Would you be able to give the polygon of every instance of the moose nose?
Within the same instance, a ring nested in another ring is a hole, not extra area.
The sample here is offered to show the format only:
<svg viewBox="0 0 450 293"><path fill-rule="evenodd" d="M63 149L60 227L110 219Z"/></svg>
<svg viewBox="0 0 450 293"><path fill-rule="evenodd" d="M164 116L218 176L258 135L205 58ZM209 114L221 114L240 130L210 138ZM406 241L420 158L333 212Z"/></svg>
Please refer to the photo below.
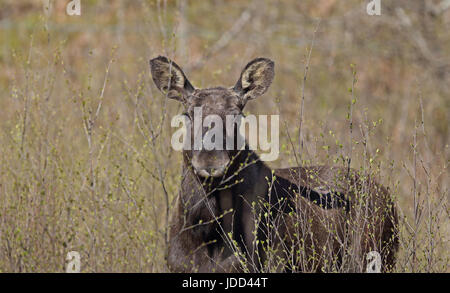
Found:
<svg viewBox="0 0 450 293"><path fill-rule="evenodd" d="M202 177L219 177L223 175L225 170L225 166L218 168L204 168L196 171L197 174Z"/></svg>
<svg viewBox="0 0 450 293"><path fill-rule="evenodd" d="M197 175L203 177L222 177L225 173L227 167L230 161L227 151L206 151L202 150L197 152L194 150L191 163L194 170Z"/></svg>

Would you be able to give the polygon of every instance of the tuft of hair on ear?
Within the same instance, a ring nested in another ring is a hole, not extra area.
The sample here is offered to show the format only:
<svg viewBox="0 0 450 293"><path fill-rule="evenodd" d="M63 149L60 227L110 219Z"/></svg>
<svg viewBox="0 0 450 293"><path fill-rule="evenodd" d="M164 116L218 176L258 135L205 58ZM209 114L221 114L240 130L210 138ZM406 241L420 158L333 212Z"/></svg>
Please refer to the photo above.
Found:
<svg viewBox="0 0 450 293"><path fill-rule="evenodd" d="M182 70L176 63L164 56L159 56L149 61L151 70L152 78L157 88L165 94L169 98L178 100L183 101L187 94L191 93L194 89Z"/></svg>
<svg viewBox="0 0 450 293"><path fill-rule="evenodd" d="M273 80L274 76L274 62L267 58L256 58L247 64L241 74L239 79L234 88L234 90L240 94L243 98L243 101L246 102L247 100L254 99L262 95L267 91L271 84Z"/></svg>

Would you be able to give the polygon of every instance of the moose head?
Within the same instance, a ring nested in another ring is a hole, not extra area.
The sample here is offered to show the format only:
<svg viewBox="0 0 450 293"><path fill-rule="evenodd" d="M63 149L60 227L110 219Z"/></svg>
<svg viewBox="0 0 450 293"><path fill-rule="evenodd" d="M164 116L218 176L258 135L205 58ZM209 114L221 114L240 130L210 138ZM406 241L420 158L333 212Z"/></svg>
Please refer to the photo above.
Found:
<svg viewBox="0 0 450 293"><path fill-rule="evenodd" d="M168 98L177 100L184 105L185 115L190 120L194 119L196 109L201 109L203 120L212 117L217 117L226 122L226 115L242 115L243 109L247 102L264 94L272 83L274 76L274 62L265 58L256 58L246 65L235 85L231 87L218 87L198 89L193 86L179 66L174 61L162 56L150 60L151 74L156 87ZM185 156L197 175L204 178L211 177L215 178L224 176L236 153L236 149L199 149L186 151ZM206 124L211 127L212 121L202 121L200 128L196 129L194 123L189 124L191 133L200 131L202 137L208 135L208 127L202 127ZM214 139L222 139L221 145L226 145L225 137L234 136L233 142L237 141L237 131L225 132Z"/></svg>

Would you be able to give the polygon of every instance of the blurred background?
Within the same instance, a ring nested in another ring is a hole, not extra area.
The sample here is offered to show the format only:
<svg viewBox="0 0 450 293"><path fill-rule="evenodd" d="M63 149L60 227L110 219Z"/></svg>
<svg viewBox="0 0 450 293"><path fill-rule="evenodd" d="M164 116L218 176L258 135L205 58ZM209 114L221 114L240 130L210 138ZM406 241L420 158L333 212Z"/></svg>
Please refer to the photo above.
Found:
<svg viewBox="0 0 450 293"><path fill-rule="evenodd" d="M280 158L268 164L272 167L321 164L346 165L350 157L352 167L366 173L374 174L396 199L400 210L401 240L396 272L448 272L450 226L448 200L449 173L450 51L450 0L381 1L381 16L369 16L366 11L367 1L308 0L198 1L151 1L81 0L81 16L66 14L67 0L0 0L0 272L65 272L67 252L78 251L81 255L81 271L86 272L166 272L167 223L172 213L180 182L181 155L170 148L170 119L183 110L176 101L164 99L154 86L149 71L148 60L159 55L168 56L179 64L195 87L233 86L247 62L256 57L267 57L275 61L276 76L270 90L263 96L249 103L246 109L250 114L280 114Z"/></svg>

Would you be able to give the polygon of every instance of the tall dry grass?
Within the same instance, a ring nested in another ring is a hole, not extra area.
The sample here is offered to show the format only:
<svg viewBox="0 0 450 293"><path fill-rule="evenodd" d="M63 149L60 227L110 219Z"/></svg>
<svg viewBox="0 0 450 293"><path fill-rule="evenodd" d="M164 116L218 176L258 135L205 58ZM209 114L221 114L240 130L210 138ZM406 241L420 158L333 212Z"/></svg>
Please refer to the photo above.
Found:
<svg viewBox="0 0 450 293"><path fill-rule="evenodd" d="M370 17L365 12L365 3L354 1L265 1L82 1L82 16L66 16L64 1L50 1L50 9L44 8L47 1L5 1L0 2L0 272L60 272L65 270L66 254L71 250L80 251L83 272L166 272L167 223L179 188L181 156L170 147L170 118L181 111L177 103L163 98L154 87L149 76L148 59L160 54L169 56L182 66L195 86L234 85L242 68L252 57L267 56L276 61L276 76L269 93L247 105L247 111L256 114L281 114L281 154L271 167L323 164L348 166L373 175L390 190L400 210L400 248L395 272L448 272L449 252L448 166L449 158L450 10L439 10L439 1L408 2L382 1L382 16ZM308 68L305 83L305 64Z"/></svg>

